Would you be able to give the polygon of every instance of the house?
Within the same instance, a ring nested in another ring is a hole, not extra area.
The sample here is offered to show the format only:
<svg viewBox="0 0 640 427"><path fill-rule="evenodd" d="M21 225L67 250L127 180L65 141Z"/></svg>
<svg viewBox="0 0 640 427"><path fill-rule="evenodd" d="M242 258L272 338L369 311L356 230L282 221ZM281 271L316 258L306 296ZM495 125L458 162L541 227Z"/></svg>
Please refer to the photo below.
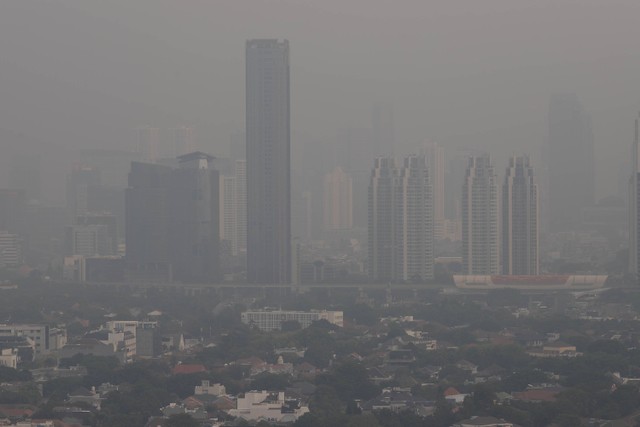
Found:
<svg viewBox="0 0 640 427"><path fill-rule="evenodd" d="M466 360L462 360L458 362L457 362L455 366L460 369L471 374L477 374L478 370L478 366Z"/></svg>
<svg viewBox="0 0 640 427"><path fill-rule="evenodd" d="M302 405L300 401L296 399L286 399L284 391L272 392L264 391L252 391L245 393L243 397L238 397L236 404L236 408L228 411L229 415L242 418L248 421L257 421L262 420L279 423L293 422L309 411L308 407Z"/></svg>
<svg viewBox="0 0 640 427"><path fill-rule="evenodd" d="M0 366L3 366L15 369L17 369L18 357L18 350L15 348L4 348L0 350Z"/></svg>
<svg viewBox="0 0 640 427"><path fill-rule="evenodd" d="M458 390L453 387L450 387L445 390L443 394L446 400L453 403L460 404L464 402L464 400L468 395L469 394L464 394L459 392Z"/></svg>
<svg viewBox="0 0 640 427"><path fill-rule="evenodd" d="M226 389L224 385L217 383L211 385L209 380L202 380L201 385L195 386L194 391L194 395L211 395L220 396L226 394Z"/></svg>

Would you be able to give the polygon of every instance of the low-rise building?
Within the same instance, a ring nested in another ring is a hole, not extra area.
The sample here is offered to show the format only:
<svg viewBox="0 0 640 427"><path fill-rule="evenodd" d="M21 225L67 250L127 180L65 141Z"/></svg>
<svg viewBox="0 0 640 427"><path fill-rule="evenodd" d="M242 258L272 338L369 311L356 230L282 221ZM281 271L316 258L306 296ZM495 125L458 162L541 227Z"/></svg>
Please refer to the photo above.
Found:
<svg viewBox="0 0 640 427"><path fill-rule="evenodd" d="M262 391L250 391L237 399L236 408L228 411L229 415L241 418L250 421L255 421L264 420L270 422L282 423L293 422L309 411L308 406L303 406L299 400L285 398L285 392L281 391L276 392Z"/></svg>
<svg viewBox="0 0 640 427"><path fill-rule="evenodd" d="M23 336L33 340L36 356L48 353L53 350L57 350L58 340L59 335L63 334L66 338L66 334L55 328L56 343L56 347L52 349L50 338L51 329L48 325L36 324L0 324L0 337L16 337Z"/></svg>
<svg viewBox="0 0 640 427"><path fill-rule="evenodd" d="M261 330L267 331L280 330L283 322L298 322L303 329L309 326L315 321L324 320L339 327L343 327L343 311L311 311L307 312L299 311L267 310L260 311L249 311L241 313L241 319L243 323L257 327Z"/></svg>
<svg viewBox="0 0 640 427"><path fill-rule="evenodd" d="M224 385L218 383L212 384L207 380L202 380L201 385L195 386L194 395L211 395L220 396L226 394L226 389Z"/></svg>
<svg viewBox="0 0 640 427"><path fill-rule="evenodd" d="M18 350L15 348L6 348L0 350L0 366L3 366L15 369L17 369L18 357Z"/></svg>

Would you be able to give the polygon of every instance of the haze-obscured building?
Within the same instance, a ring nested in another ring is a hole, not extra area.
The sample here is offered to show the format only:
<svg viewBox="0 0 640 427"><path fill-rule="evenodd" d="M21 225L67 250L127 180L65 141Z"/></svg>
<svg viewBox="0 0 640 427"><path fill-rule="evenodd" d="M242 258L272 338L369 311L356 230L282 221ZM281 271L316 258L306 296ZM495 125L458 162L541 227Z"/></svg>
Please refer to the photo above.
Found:
<svg viewBox="0 0 640 427"><path fill-rule="evenodd" d="M595 194L595 175L594 140L590 116L585 112L576 95L570 94L556 94L551 97L549 105L548 183L548 207L550 232L575 230L581 224L576 218L583 208L593 206Z"/></svg>
<svg viewBox="0 0 640 427"><path fill-rule="evenodd" d="M246 113L247 209L247 280L251 283L290 283L292 270L291 257L291 213L290 146L289 44L287 40L263 39L246 41Z"/></svg>
<svg viewBox="0 0 640 427"><path fill-rule="evenodd" d="M528 156L514 156L509 159L509 165L506 170L502 193L502 270L505 275L537 275L539 267L538 216L538 188L534 178L534 171L530 164Z"/></svg>
<svg viewBox="0 0 640 427"><path fill-rule="evenodd" d="M132 280L152 280L198 282L210 282L219 280L219 174L211 165L212 157L199 151L178 157L180 167L174 168L162 165L133 162L130 177L130 186L126 192L127 264L127 273Z"/></svg>
<svg viewBox="0 0 640 427"><path fill-rule="evenodd" d="M500 249L499 220L499 206L497 177L489 155L470 156L462 191L462 219L463 271L467 274L498 274L500 266L499 253Z"/></svg>

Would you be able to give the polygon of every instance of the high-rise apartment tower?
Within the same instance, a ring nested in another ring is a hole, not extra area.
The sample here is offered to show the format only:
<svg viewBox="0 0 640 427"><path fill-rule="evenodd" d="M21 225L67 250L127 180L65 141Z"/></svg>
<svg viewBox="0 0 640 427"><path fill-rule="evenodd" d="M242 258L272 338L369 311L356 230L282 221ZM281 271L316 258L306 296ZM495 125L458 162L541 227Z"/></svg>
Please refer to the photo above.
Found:
<svg viewBox="0 0 640 427"><path fill-rule="evenodd" d="M538 275L538 254L539 250L538 243L538 194L537 185L534 179L534 171L530 164L528 156L515 156L510 158L509 165L506 170L502 193L502 268L503 274L512 275Z"/></svg>
<svg viewBox="0 0 640 427"><path fill-rule="evenodd" d="M470 156L462 191L462 232L463 254L463 269L465 274L491 275L499 273L499 206L497 177L489 155Z"/></svg>

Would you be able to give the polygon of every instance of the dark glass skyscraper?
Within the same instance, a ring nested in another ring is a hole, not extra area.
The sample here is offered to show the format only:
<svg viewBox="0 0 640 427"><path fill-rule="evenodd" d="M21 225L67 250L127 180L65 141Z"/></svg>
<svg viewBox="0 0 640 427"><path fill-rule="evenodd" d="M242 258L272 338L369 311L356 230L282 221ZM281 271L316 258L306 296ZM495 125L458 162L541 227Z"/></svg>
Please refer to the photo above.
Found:
<svg viewBox="0 0 640 427"><path fill-rule="evenodd" d="M246 41L246 117L247 217L247 278L250 283L291 283L291 211L290 158L290 105L289 82L289 45L287 40L264 39Z"/></svg>
<svg viewBox="0 0 640 427"><path fill-rule="evenodd" d="M209 283L219 281L219 174L212 166L212 157L200 152L195 152L178 157L179 166L175 168L156 164L133 162L129 178L129 187L126 191L126 249L127 273L131 280L172 281Z"/></svg>

